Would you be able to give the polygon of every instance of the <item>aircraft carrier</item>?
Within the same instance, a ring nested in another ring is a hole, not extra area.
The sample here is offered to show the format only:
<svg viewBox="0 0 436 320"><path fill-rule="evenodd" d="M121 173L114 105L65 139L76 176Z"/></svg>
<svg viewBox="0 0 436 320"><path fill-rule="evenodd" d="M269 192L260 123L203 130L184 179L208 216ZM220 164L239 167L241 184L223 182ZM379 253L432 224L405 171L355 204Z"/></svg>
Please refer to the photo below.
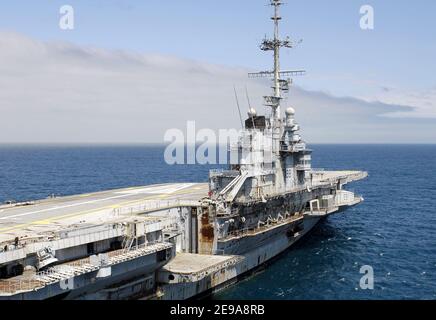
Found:
<svg viewBox="0 0 436 320"><path fill-rule="evenodd" d="M292 40L279 38L280 0L270 0L273 10L274 38L262 41L261 50L274 52L274 70L248 74L252 77L271 77L273 82L273 95L263 97L271 112L268 116L258 115L256 110L251 107L238 141L230 150L239 159L226 170L212 170L209 175L209 183L181 183L154 185L20 203L10 203L0 206L0 300L71 299L187 299L213 292L236 281L290 247L305 235L322 219L362 202L363 198L343 188L346 184L366 177L368 173L359 171L329 171L311 168L311 153L298 132L300 127L295 120L295 110L289 106L282 115L283 98L292 84L289 78L305 71L280 71L280 49L293 47Z"/></svg>

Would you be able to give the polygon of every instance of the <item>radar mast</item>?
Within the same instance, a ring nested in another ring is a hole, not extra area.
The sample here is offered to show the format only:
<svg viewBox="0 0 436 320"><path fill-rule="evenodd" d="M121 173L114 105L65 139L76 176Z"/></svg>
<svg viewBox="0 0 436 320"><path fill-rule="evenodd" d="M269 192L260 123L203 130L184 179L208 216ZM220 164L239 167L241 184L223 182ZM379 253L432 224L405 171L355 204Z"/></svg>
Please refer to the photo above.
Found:
<svg viewBox="0 0 436 320"><path fill-rule="evenodd" d="M288 92L290 83L291 83L290 79L282 79L282 77L288 77L306 74L304 70L290 71L280 71L280 48L292 48L295 46L288 36L285 40L280 40L279 27L279 23L282 18L279 13L279 8L284 3L280 0L270 0L270 5L274 7L274 16L270 18L274 21L274 35L273 39L265 38L260 45L260 49L263 51L273 51L274 63L273 71L264 71L256 73L249 73L249 78L273 77L273 85L274 93L273 95L264 97L264 103L272 108L272 119L281 119L281 113L280 108L282 98L283 100L282 92Z"/></svg>

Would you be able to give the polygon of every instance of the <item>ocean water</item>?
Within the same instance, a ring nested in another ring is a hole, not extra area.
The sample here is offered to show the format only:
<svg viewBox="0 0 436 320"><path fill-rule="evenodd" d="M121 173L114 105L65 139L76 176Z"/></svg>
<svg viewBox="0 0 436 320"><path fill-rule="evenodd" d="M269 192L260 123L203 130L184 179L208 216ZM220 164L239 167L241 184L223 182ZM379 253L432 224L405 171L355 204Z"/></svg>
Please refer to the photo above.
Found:
<svg viewBox="0 0 436 320"><path fill-rule="evenodd" d="M269 265L265 270L213 296L214 299L425 299L436 299L436 146L430 145L313 145L313 166L317 168L366 170L370 173L368 179L349 185L348 189L363 195L365 202L340 214L332 216L318 225L311 233ZM170 182L206 182L209 166L169 166L163 161L163 146L0 146L0 202L13 199L18 201L44 198L51 194L68 195L124 187ZM359 284L362 275L359 271L362 266L372 266L374 273L374 290L362 290Z"/></svg>

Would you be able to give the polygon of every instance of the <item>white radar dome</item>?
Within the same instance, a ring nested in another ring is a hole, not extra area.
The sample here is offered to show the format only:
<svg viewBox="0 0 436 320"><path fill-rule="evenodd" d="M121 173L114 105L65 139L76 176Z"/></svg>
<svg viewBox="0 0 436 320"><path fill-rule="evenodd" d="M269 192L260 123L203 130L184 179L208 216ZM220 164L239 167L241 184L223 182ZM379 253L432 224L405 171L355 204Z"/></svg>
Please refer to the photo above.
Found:
<svg viewBox="0 0 436 320"><path fill-rule="evenodd" d="M287 116L291 116L295 115L295 111L294 108L290 107L286 109L286 114Z"/></svg>
<svg viewBox="0 0 436 320"><path fill-rule="evenodd" d="M255 117L257 115L257 111L253 108L250 108L248 112L248 116L251 117Z"/></svg>

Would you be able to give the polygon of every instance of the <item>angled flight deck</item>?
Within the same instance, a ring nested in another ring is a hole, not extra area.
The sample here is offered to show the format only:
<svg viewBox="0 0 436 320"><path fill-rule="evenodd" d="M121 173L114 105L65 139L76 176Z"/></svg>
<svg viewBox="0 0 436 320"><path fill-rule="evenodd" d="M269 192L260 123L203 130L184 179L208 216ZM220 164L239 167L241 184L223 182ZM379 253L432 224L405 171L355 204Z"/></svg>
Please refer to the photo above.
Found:
<svg viewBox="0 0 436 320"><path fill-rule="evenodd" d="M53 231L69 225L78 224L101 223L111 219L115 219L121 213L144 211L152 210L179 205L186 205L198 203L203 198L207 196L208 184L192 183L178 183L176 184L164 184L107 191L38 201L30 204L20 204L12 206L0 206L0 242L7 241L19 237L31 237L45 231Z"/></svg>

